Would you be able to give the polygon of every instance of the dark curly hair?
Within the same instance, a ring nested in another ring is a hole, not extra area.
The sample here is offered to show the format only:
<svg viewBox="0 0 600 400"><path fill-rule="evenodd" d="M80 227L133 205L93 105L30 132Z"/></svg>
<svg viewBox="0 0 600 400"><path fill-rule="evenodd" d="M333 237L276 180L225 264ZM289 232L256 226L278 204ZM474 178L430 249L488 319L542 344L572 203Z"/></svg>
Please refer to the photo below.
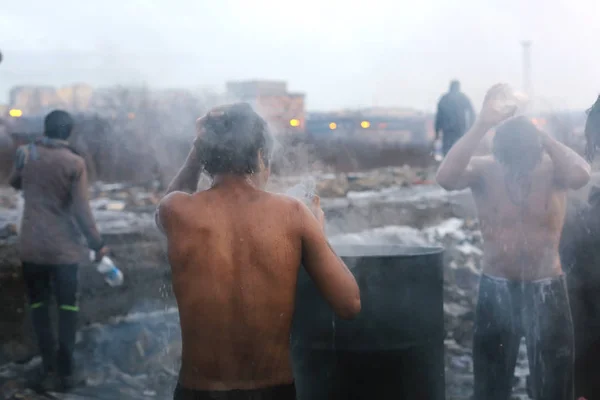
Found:
<svg viewBox="0 0 600 400"><path fill-rule="evenodd" d="M506 168L510 175L515 177L527 175L530 172L541 162L543 155L543 147L540 135L537 127L526 116L519 116L508 120L497 128L494 136L492 153L495 159Z"/></svg>
<svg viewBox="0 0 600 400"><path fill-rule="evenodd" d="M259 166L259 151L265 166L269 166L273 144L273 140L266 123L247 103L236 103L228 106L219 107L208 113L204 125L204 131L196 145L196 150L199 158L202 162L207 173L212 176L219 174L227 173L243 175L258 172Z"/></svg>
<svg viewBox="0 0 600 400"><path fill-rule="evenodd" d="M594 160L597 148L600 147L600 97L599 95L596 101L591 108L586 111L587 117L585 127L586 146L585 151L586 157L590 163Z"/></svg>

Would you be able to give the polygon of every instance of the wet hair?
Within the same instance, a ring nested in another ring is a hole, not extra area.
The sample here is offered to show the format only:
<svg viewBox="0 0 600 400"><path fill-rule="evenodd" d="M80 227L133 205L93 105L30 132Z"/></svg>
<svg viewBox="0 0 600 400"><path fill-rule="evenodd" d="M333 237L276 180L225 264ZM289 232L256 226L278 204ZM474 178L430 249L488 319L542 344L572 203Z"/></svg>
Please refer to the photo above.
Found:
<svg viewBox="0 0 600 400"><path fill-rule="evenodd" d="M247 103L237 103L228 106L220 107L208 113L204 125L204 130L196 146L198 157L203 163L205 171L212 176L219 174L227 173L243 175L258 172L259 168L259 151L265 166L269 166L273 142L266 123Z"/></svg>
<svg viewBox="0 0 600 400"><path fill-rule="evenodd" d="M492 154L497 161L506 168L510 175L516 178L525 176L530 172L541 162L543 155L543 147L540 135L537 127L526 117L520 116L508 120L497 128L494 136Z"/></svg>
<svg viewBox="0 0 600 400"><path fill-rule="evenodd" d="M65 140L69 138L73 129L74 122L70 114L64 111L60 110L56 110L51 112L45 117L44 122L44 135L50 138L55 139Z"/></svg>
<svg viewBox="0 0 600 400"><path fill-rule="evenodd" d="M450 83L450 91L453 92L457 92L461 90L461 86L459 81L457 80L452 80Z"/></svg>
<svg viewBox="0 0 600 400"><path fill-rule="evenodd" d="M600 97L599 95L596 101L591 108L586 111L587 115L587 118L585 126L585 132L586 144L585 151L586 157L590 163L594 160L596 151L600 145Z"/></svg>

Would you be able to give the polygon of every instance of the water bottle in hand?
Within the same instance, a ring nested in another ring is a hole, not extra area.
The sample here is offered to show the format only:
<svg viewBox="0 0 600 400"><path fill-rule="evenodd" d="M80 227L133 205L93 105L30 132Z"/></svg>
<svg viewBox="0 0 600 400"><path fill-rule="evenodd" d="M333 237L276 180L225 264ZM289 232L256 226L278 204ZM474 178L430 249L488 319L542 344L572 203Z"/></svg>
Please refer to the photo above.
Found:
<svg viewBox="0 0 600 400"><path fill-rule="evenodd" d="M105 282L112 287L120 286L124 282L124 277L122 273L115 265L112 260L108 256L104 256L101 261L97 265L97 271L104 275ZM91 250L90 255L91 262L95 260L95 253Z"/></svg>

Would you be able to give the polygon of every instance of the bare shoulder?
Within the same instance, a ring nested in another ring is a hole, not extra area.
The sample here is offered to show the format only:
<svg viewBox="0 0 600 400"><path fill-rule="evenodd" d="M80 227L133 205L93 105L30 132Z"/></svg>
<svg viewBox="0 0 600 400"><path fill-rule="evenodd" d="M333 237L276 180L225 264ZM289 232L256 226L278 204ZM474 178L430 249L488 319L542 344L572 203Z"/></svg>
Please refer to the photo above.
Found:
<svg viewBox="0 0 600 400"><path fill-rule="evenodd" d="M157 209L157 213L162 216L166 216L175 212L181 209L185 204L190 202L193 196L187 193L178 191L174 191L166 195L162 198L158 204Z"/></svg>
<svg viewBox="0 0 600 400"><path fill-rule="evenodd" d="M157 206L155 214L155 222L159 229L164 233L171 223L185 217L186 211L194 196L187 193L178 191L174 191L164 196L160 201ZM203 206L196 209L202 210Z"/></svg>
<svg viewBox="0 0 600 400"><path fill-rule="evenodd" d="M265 192L269 206L275 209L280 212L296 214L302 211L303 207L304 208L308 209L304 203L296 198L283 194Z"/></svg>
<svg viewBox="0 0 600 400"><path fill-rule="evenodd" d="M285 221L292 224L296 227L301 228L305 226L306 218L310 216L314 219L313 215L308 206L298 199L284 194L267 193L269 200L269 211L277 215L278 218L282 218L281 222Z"/></svg>

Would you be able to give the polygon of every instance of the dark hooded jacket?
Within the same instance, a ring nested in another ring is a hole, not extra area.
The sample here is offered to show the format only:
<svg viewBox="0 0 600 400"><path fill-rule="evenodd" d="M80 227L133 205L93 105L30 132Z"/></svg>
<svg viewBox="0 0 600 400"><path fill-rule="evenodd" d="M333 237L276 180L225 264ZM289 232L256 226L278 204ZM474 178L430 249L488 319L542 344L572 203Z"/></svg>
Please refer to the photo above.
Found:
<svg viewBox="0 0 600 400"><path fill-rule="evenodd" d="M600 399L600 381L597 379L600 373L598 361L600 357L600 186L591 188L588 203L573 200L569 202L560 244L561 259L567 276L569 295L574 325L575 343L575 398Z"/></svg>

